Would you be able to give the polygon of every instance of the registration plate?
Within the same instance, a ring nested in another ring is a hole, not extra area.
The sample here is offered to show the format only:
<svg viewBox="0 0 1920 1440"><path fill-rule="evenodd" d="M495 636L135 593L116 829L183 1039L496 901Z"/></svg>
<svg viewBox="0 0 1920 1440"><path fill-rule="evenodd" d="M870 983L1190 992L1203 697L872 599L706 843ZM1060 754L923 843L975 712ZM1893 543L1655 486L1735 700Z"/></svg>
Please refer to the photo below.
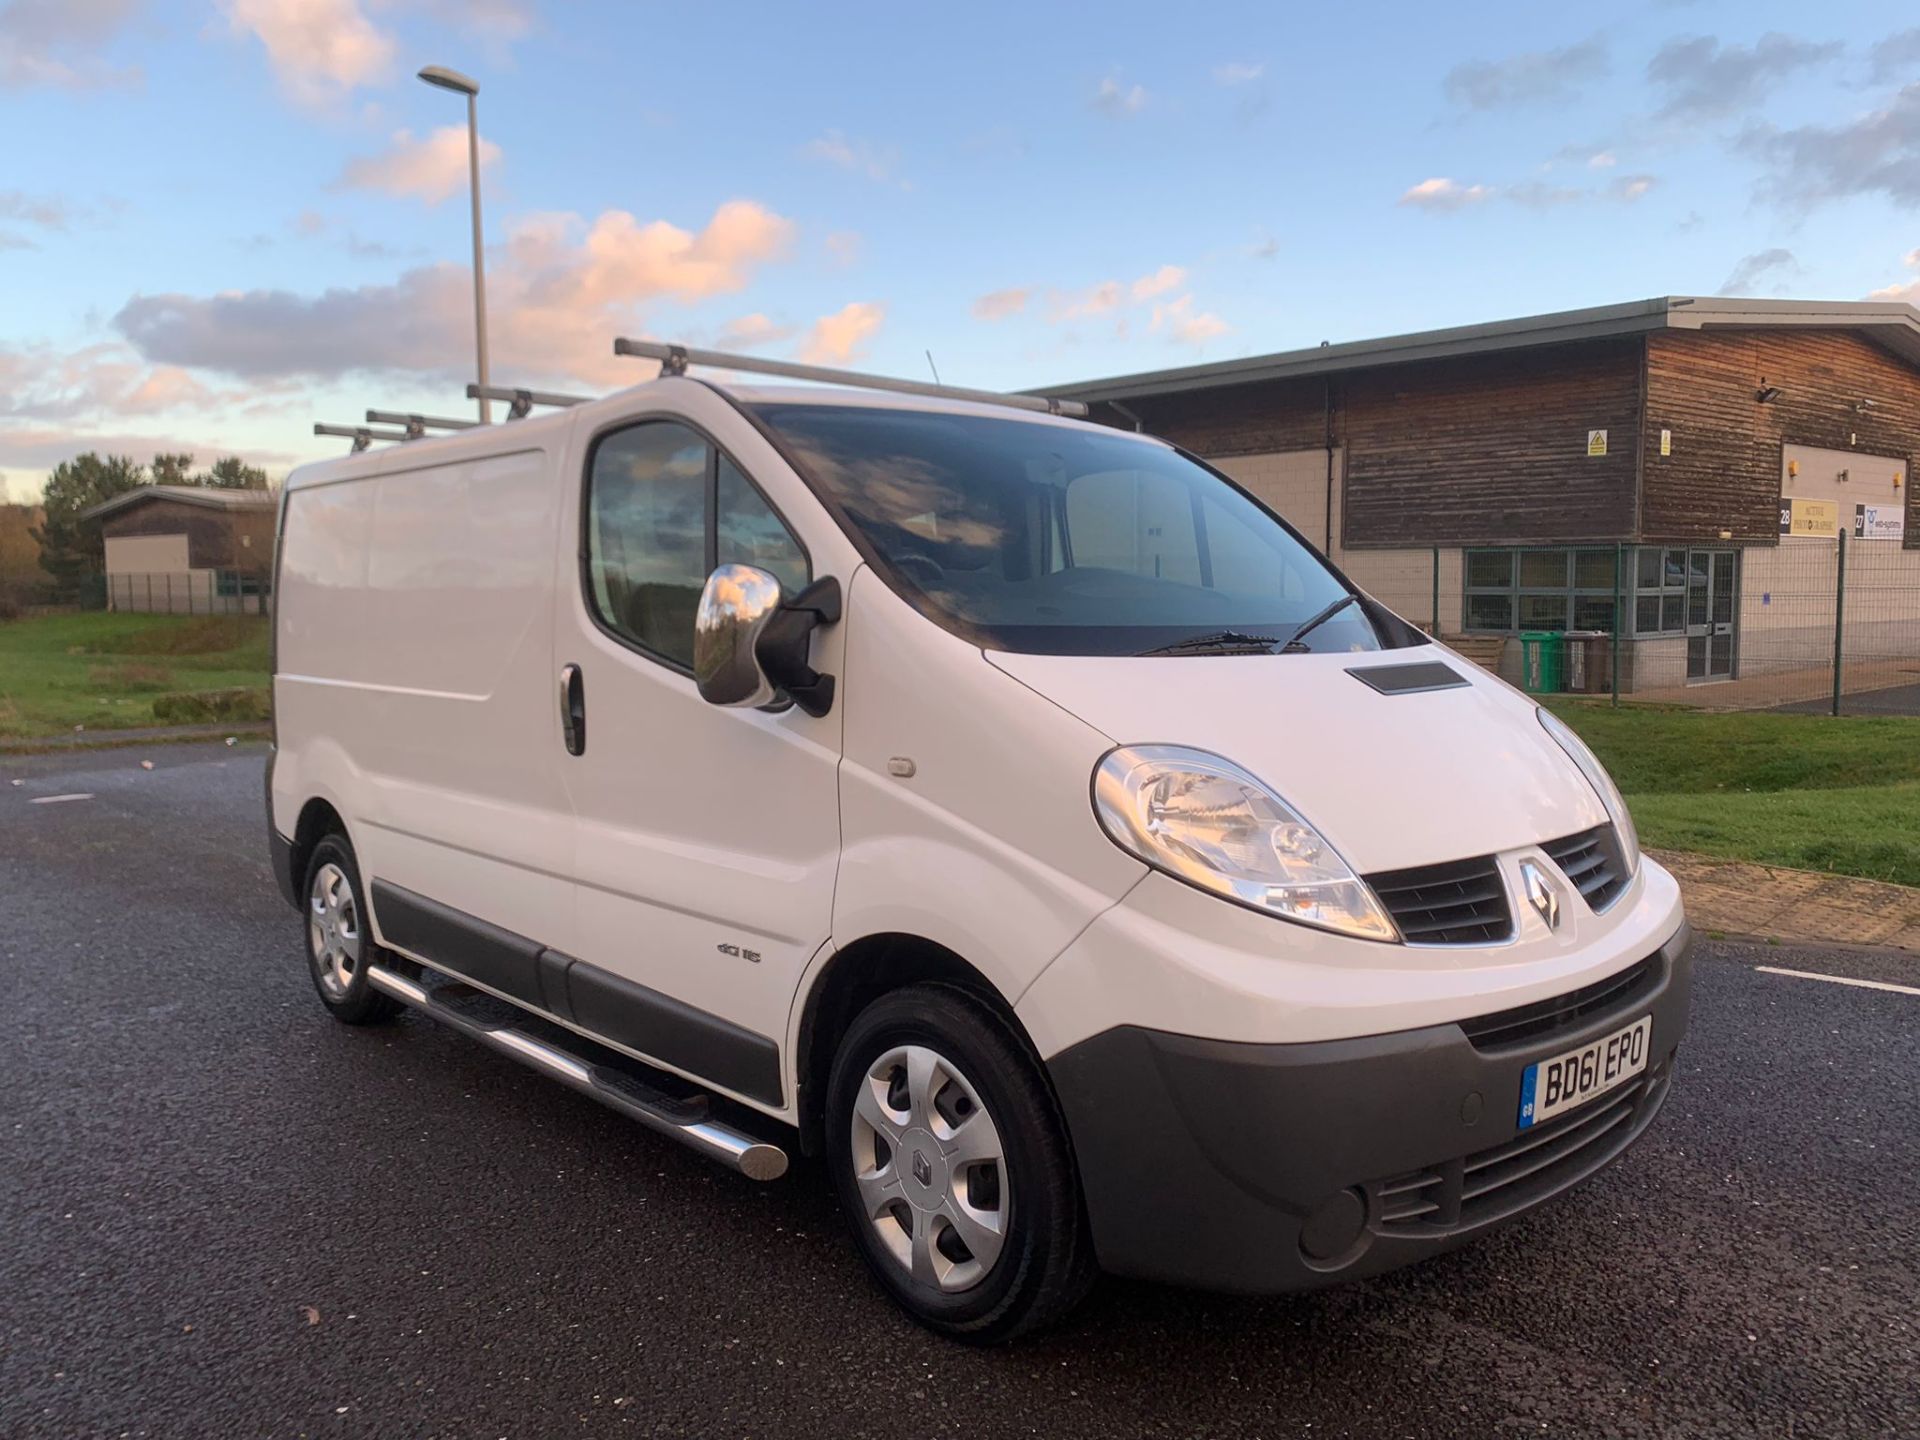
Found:
<svg viewBox="0 0 1920 1440"><path fill-rule="evenodd" d="M1523 1130L1559 1115L1620 1085L1646 1068L1652 1019L1648 1015L1615 1032L1563 1054L1528 1066L1523 1075L1518 1125Z"/></svg>

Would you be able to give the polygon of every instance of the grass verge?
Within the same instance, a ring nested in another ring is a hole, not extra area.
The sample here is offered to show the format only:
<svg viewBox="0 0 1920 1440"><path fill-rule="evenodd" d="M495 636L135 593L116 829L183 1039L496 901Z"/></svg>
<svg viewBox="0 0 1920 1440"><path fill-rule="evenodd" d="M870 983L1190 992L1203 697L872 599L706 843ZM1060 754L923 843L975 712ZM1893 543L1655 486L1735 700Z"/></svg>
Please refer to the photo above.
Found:
<svg viewBox="0 0 1920 1440"><path fill-rule="evenodd" d="M1610 707L1561 702L1552 707L1582 734L1614 775L1629 803L1644 844L1920 887L1920 718L1703 713L1684 709L1634 706Z"/></svg>
<svg viewBox="0 0 1920 1440"><path fill-rule="evenodd" d="M166 717L216 707L228 714L264 714L268 685L268 621L252 616L190 617L131 614L84 613L39 617L0 624L0 737L28 738L72 733L77 725L93 729L139 728L176 722Z"/></svg>

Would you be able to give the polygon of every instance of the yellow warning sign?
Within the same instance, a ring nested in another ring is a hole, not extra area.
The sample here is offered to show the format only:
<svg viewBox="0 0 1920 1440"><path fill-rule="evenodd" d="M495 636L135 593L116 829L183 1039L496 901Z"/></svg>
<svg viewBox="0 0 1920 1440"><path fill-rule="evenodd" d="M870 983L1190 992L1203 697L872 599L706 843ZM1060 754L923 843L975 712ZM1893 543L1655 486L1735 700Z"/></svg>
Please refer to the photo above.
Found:
<svg viewBox="0 0 1920 1440"><path fill-rule="evenodd" d="M1587 433L1587 456L1592 457L1604 457L1607 453L1607 445L1608 431L1604 429L1590 429Z"/></svg>

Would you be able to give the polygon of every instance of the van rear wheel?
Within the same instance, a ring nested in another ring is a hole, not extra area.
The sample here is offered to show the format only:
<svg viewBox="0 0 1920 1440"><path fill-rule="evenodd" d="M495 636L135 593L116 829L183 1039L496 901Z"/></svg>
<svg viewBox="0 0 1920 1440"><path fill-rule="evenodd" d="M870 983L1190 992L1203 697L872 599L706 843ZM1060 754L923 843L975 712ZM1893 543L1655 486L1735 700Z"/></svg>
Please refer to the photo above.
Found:
<svg viewBox="0 0 1920 1440"><path fill-rule="evenodd" d="M834 1179L864 1257L880 1283L915 1320L940 1333L977 1343L997 1343L1058 1320L1082 1298L1095 1273L1079 1187L1062 1117L1044 1077L1008 1021L960 988L924 983L888 993L857 1015L841 1044L828 1090L827 1136Z"/></svg>
<svg viewBox="0 0 1920 1440"><path fill-rule="evenodd" d="M310 973L320 998L337 1020L359 1026L389 1019L400 1011L400 1002L373 987L367 974L379 951L372 938L371 920L353 850L342 835L325 836L314 848L308 864L305 887L306 938Z"/></svg>

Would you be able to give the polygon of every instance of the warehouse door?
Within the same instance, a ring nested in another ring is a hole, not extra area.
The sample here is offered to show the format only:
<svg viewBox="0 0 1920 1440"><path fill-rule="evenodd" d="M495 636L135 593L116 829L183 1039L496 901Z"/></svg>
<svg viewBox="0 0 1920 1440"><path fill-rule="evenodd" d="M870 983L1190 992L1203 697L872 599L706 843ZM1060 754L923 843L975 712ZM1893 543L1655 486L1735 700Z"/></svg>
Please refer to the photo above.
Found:
<svg viewBox="0 0 1920 1440"><path fill-rule="evenodd" d="M1730 679L1735 671L1737 584L1737 551L1731 549L1689 550L1687 577L1687 674L1689 682Z"/></svg>

